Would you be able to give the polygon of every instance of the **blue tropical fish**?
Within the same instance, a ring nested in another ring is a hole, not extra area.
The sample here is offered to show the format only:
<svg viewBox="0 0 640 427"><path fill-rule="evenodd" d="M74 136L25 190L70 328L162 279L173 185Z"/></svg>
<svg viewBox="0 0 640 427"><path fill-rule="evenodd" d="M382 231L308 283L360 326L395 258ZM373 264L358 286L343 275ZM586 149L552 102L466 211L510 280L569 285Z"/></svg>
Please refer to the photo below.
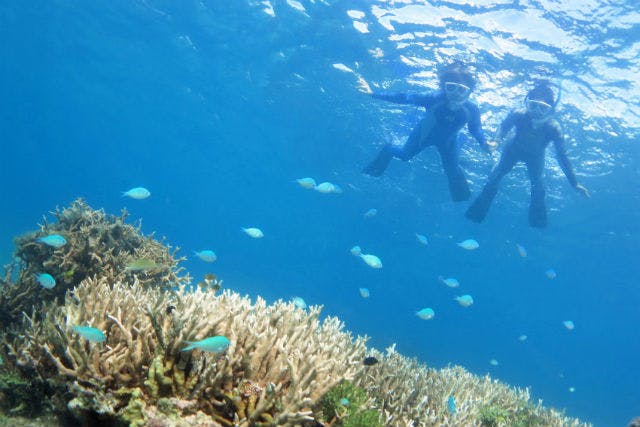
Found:
<svg viewBox="0 0 640 427"><path fill-rule="evenodd" d="M296 179L295 183L296 182L301 186L306 189L312 189L316 187L316 182L313 178L309 177L305 177L305 178Z"/></svg>
<svg viewBox="0 0 640 427"><path fill-rule="evenodd" d="M428 238L424 235L417 233L415 233L416 238L419 243L423 245L428 245Z"/></svg>
<svg viewBox="0 0 640 427"><path fill-rule="evenodd" d="M453 417L454 414L455 416L456 410L455 400L453 396L449 396L447 403L448 410L449 412Z"/></svg>
<svg viewBox="0 0 640 427"><path fill-rule="evenodd" d="M194 251L194 254L200 259L205 262L210 262L208 263L214 262L217 260L217 256L214 251L210 250L203 250L199 251Z"/></svg>
<svg viewBox="0 0 640 427"><path fill-rule="evenodd" d="M41 286L46 289L51 289L55 287L56 283L54 277L47 273L38 273L40 274L36 274L36 279L40 285Z"/></svg>
<svg viewBox="0 0 640 427"><path fill-rule="evenodd" d="M434 310L431 308L424 308L415 313L420 318L424 320L429 320L434 318L435 314Z"/></svg>
<svg viewBox="0 0 640 427"><path fill-rule="evenodd" d="M41 237L36 240L36 242L43 243L49 246L56 247L54 248L59 248L63 246L67 243L66 239L62 236L58 234L53 234L42 237Z"/></svg>
<svg viewBox="0 0 640 427"><path fill-rule="evenodd" d="M72 331L73 331L82 337L91 342L102 342L106 340L106 336L102 331L94 327L77 325L72 327Z"/></svg>
<svg viewBox="0 0 640 427"><path fill-rule="evenodd" d="M215 336L213 337L209 337L199 341L194 342L188 341L185 342L189 345L180 351L187 351L195 349L215 353L219 353L224 351L230 346L230 341L227 337L223 336Z"/></svg>
<svg viewBox="0 0 640 427"><path fill-rule="evenodd" d="M294 305L296 307L303 310L307 309L307 305L304 299L300 297L293 297L291 301Z"/></svg>
<svg viewBox="0 0 640 427"><path fill-rule="evenodd" d="M456 244L466 250L474 250L478 248L479 247L479 243L474 239L467 239L463 241Z"/></svg>
<svg viewBox="0 0 640 427"><path fill-rule="evenodd" d="M143 187L136 187L122 193L123 197L128 197L133 199L140 200L148 198L151 194L149 190Z"/></svg>

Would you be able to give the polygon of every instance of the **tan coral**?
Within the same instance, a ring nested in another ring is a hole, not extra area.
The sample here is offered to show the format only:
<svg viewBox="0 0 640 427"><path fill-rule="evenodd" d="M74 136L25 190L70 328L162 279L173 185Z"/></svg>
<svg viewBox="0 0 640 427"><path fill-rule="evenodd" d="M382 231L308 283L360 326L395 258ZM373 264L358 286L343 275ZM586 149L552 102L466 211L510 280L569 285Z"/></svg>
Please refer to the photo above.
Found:
<svg viewBox="0 0 640 427"><path fill-rule="evenodd" d="M99 274L113 282L120 281L132 284L134 280L133 274L125 268L127 264L138 259L150 259L158 267L136 277L141 286L156 286L164 289L189 282L189 278L178 264L184 259L177 256L177 248L171 248L161 241L155 240L153 235L143 237L140 227L124 223L128 213L124 209L120 216L108 215L102 210L92 209L80 198L64 209L52 212L57 221L51 224L44 218L39 230L16 238L16 249L14 257L19 262L7 265L5 279L0 281L8 286L0 286L0 320L5 326L19 320L22 312L41 302L64 298L66 292L86 278ZM62 234L68 243L58 249L36 242L39 238L51 234ZM46 271L56 279L56 286L52 289L42 289L35 280L35 274ZM18 276L16 283L11 282L12 273Z"/></svg>
<svg viewBox="0 0 640 427"><path fill-rule="evenodd" d="M64 305L48 304L39 309L39 313L25 318L26 345L18 341L10 345L21 365L36 366L41 376L68 380L87 397L82 403L95 405L94 410L119 412L117 408L125 406L124 396L114 393L120 389L141 388L145 394L145 402L152 404L160 398L170 396L198 402L199 408L223 425L296 425L311 420L311 408L325 392L343 378L351 378L356 371L365 349L363 337L353 340L351 335L342 331L343 325L335 317L319 322L320 307L312 307L308 313L282 301L269 306L260 298L255 303L228 290L217 296L212 290L186 291L184 287L177 292L115 283L96 278L86 280L67 295ZM231 345L223 356L197 351L187 353L181 352L186 340L196 341L215 334L230 337ZM90 343L72 331L73 325L90 325L106 332L106 343ZM168 305L176 306L168 314L166 309Z"/></svg>
<svg viewBox="0 0 640 427"><path fill-rule="evenodd" d="M534 405L531 401L528 389L513 388L487 376L479 377L458 366L453 366L438 370L429 368L396 352L394 345L388 349L385 356L378 352L372 353L382 362L370 367L363 367L356 375L354 383L364 388L374 403L384 414L387 427L428 427L481 426L480 408L495 405L514 416L523 411L529 411L544 427L586 427L590 425L565 417L556 411L543 408L540 403ZM446 404L451 395L455 398L455 413L451 415Z"/></svg>

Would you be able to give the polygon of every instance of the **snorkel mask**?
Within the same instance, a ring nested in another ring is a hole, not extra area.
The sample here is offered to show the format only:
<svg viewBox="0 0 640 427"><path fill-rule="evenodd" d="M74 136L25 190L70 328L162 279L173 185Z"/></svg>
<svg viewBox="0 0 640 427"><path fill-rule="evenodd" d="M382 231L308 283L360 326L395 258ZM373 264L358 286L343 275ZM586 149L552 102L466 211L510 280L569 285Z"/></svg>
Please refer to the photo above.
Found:
<svg viewBox="0 0 640 427"><path fill-rule="evenodd" d="M461 83L450 81L446 81L443 86L443 90L449 102L456 104L461 104L467 100L471 92L471 88L468 86Z"/></svg>
<svg viewBox="0 0 640 427"><path fill-rule="evenodd" d="M534 99L526 99L525 104L527 112L531 117L532 119L540 121L548 119L551 115L553 111L554 107L551 105L543 101Z"/></svg>
<svg viewBox="0 0 640 427"><path fill-rule="evenodd" d="M544 122L550 118L559 102L561 95L561 87L552 83L547 80L543 80L537 82L532 90L530 90L525 99L525 105L527 113L535 122ZM555 87L557 91L557 96L553 92L553 87Z"/></svg>
<svg viewBox="0 0 640 427"><path fill-rule="evenodd" d="M465 64L458 60L452 62L447 64L443 64L438 67L437 74L440 89L445 96L449 107L453 107L458 108L466 101L474 88L476 79L474 75Z"/></svg>

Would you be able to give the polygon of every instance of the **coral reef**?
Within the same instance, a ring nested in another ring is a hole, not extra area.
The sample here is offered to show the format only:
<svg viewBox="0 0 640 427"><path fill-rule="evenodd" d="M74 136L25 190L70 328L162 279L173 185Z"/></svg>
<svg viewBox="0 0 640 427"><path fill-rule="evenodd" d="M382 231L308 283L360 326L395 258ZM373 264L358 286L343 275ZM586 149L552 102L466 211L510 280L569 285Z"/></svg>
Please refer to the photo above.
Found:
<svg viewBox="0 0 640 427"><path fill-rule="evenodd" d="M449 367L438 370L426 368L415 360L398 354L393 346L386 350L386 355L370 351L380 362L358 373L354 380L354 384L364 388L376 407L380 409L386 421L385 425L402 426L524 426L557 427L582 427L590 425L579 420L567 418L555 410L542 407L541 403L532 404L528 389L514 389L488 376L479 377L470 373L458 366ZM452 395L455 399L456 408L453 414L448 410L447 401ZM487 407L499 411L499 419L487 417Z"/></svg>
<svg viewBox="0 0 640 427"><path fill-rule="evenodd" d="M87 279L68 294L63 305L51 303L41 306L31 316L26 316L23 325L27 340L19 339L6 343L10 360L13 356L18 366L35 368L38 377L69 383L75 397L69 407L122 416L135 424L134 415L146 423L147 405L157 406L161 398L173 397L194 403L188 406L208 414L221 425L293 425L311 418L311 405L342 378L353 376L364 352L364 339L353 341L350 335L341 331L343 325L333 317L320 323L318 306L308 313L282 302L269 306L260 298L254 304L247 298L226 290L218 295L212 290L165 290L110 282L104 279ZM213 355L197 351L192 353L180 352L186 340L196 340L213 335L225 335L233 342L224 355ZM104 344L88 342L71 331L71 325L89 324L106 332L107 339ZM166 307L170 305L175 307L168 315Z"/></svg>
<svg viewBox="0 0 640 427"><path fill-rule="evenodd" d="M68 208L54 213L59 221L16 239L18 265L10 266L0 289L0 358L0 394L4 397L0 412L23 412L27 401L41 401L40 408L87 425L97 422L134 426L200 426L225 427L300 426L304 427L451 426L588 426L531 402L527 390L515 390L488 377L479 378L456 366L435 371L397 353L392 346L384 353L366 348L366 337L353 337L336 317L320 318L321 306L304 310L282 300L270 305L260 298L254 301L229 290L220 291L223 283L210 274L197 286L191 286L188 275L182 275L175 252L151 236L143 237L139 228L124 224L125 214L115 218L77 201ZM184 351L187 343L218 335L226 336L231 343L224 352ZM64 236L68 243L56 249L34 242L38 237L55 233ZM96 328L107 338L93 343L74 331L75 325ZM45 270L54 276L58 284L52 290L37 286L33 274ZM375 356L379 363L364 365L364 356ZM457 410L448 409L447 400L454 395Z"/></svg>
<svg viewBox="0 0 640 427"><path fill-rule="evenodd" d="M137 276L138 283L144 286L173 286L189 282L189 275L180 275L183 269L177 265L184 258L176 258L177 248L173 249L167 245L141 233L140 228L124 223L128 213L123 210L120 216L107 215L103 210L92 210L82 199L78 199L65 209L52 212L57 222L49 223L45 217L38 231L27 233L15 239L14 262L6 266L5 278L0 281L0 294L0 323L7 325L19 320L22 312L41 302L64 298L66 292L86 278L98 275L129 283ZM57 233L65 238L66 244L58 248L39 243L36 239ZM36 280L36 274L46 272L55 278L56 286L52 289L43 289ZM134 271L126 266L141 260L153 261L153 267L144 271ZM17 280L12 281L11 276L17 276Z"/></svg>

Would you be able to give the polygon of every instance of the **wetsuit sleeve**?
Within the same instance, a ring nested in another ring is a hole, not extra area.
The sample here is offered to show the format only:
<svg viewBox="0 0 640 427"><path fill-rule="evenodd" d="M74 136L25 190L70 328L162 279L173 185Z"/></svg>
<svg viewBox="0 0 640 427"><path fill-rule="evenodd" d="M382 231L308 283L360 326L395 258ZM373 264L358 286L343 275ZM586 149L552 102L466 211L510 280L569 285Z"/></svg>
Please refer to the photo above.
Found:
<svg viewBox="0 0 640 427"><path fill-rule="evenodd" d="M561 131L559 125L555 124L552 129L551 133L551 137L553 141L555 147L556 153L556 157L561 168L563 172L567 178L572 187L576 187L578 183L574 171L570 162L567 156L564 144L564 138Z"/></svg>
<svg viewBox="0 0 640 427"><path fill-rule="evenodd" d="M417 94L393 93L389 94L379 93L373 93L371 96L377 99L383 100L399 104L407 104L428 107L432 105L435 98L435 93Z"/></svg>
<svg viewBox="0 0 640 427"><path fill-rule="evenodd" d="M474 104L472 104L469 110L469 119L467 125L468 129L470 133L478 142L483 148L487 147L486 140L482 128L480 115L478 107Z"/></svg>
<svg viewBox="0 0 640 427"><path fill-rule="evenodd" d="M499 131L499 136L500 138L504 138L507 134L515 125L517 120L518 115L519 114L512 110L504 120L500 126Z"/></svg>

